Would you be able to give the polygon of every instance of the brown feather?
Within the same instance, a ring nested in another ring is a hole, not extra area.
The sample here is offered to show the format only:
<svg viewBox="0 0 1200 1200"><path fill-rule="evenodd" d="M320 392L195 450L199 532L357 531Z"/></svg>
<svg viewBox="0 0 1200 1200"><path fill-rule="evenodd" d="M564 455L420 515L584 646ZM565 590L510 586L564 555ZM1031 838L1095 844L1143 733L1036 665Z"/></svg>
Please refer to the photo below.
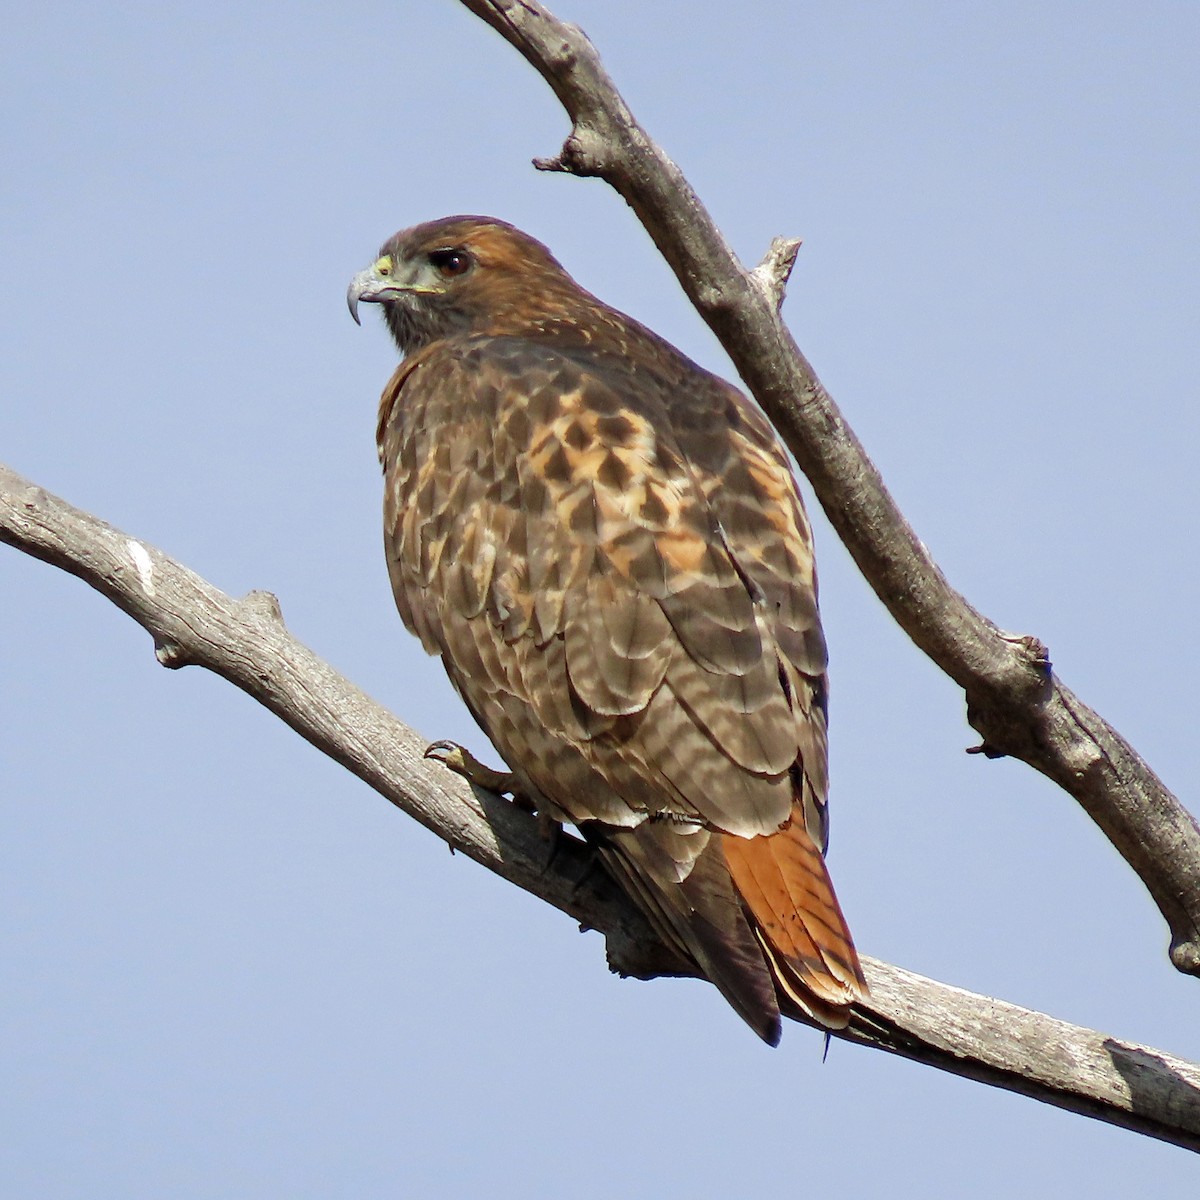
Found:
<svg viewBox="0 0 1200 1200"><path fill-rule="evenodd" d="M773 980L753 930L746 920L742 902L723 860L720 845L706 830L692 826L680 830L664 824L646 824L608 836L599 842L602 858L639 901L662 938L694 960L739 1013L768 1044L777 1044L781 1033L778 1001ZM698 846L679 851L685 832Z"/></svg>
<svg viewBox="0 0 1200 1200"><path fill-rule="evenodd" d="M691 958L761 1037L778 1040L780 1007L840 1028L865 984L821 856L827 840L825 666L809 525L786 458L765 418L731 386L709 374L642 326L581 290L543 246L515 229L486 218L449 218L397 234L384 248L387 321L407 357L383 393L378 426L388 570L402 619L429 652L441 655L452 682L530 796L551 816L576 823L664 939ZM470 268L439 283L436 255L464 254ZM411 291L390 284L407 277L421 282Z"/></svg>
<svg viewBox="0 0 1200 1200"><path fill-rule="evenodd" d="M836 898L821 853L805 829L802 812L797 810L791 822L776 834L749 838L723 835L722 844L731 877L750 911L756 931L769 955L773 975L783 991L809 1016L833 1027L845 1027L849 1005L866 993L866 985L852 940Z"/></svg>

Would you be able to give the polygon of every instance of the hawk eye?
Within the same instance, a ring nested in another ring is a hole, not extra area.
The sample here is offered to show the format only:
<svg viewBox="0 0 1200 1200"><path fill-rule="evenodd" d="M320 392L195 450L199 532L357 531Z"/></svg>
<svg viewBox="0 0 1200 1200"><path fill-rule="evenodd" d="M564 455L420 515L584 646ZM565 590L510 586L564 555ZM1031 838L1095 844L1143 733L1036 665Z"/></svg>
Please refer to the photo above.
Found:
<svg viewBox="0 0 1200 1200"><path fill-rule="evenodd" d="M443 249L430 252L429 257L430 262L436 267L443 277L452 278L464 275L472 265L472 259L466 251L459 249Z"/></svg>

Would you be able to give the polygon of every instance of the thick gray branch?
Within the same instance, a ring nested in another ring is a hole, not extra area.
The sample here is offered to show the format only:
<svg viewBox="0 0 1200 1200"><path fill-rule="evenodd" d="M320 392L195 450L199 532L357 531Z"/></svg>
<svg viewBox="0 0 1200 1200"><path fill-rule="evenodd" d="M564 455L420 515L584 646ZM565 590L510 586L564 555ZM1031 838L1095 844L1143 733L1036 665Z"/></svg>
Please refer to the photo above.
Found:
<svg viewBox="0 0 1200 1200"><path fill-rule="evenodd" d="M536 166L606 179L639 216L699 312L720 339L742 377L790 447L832 523L872 587L913 642L965 690L969 721L984 736L983 753L1019 757L1073 795L1143 880L1171 929L1171 959L1179 970L1200 976L1200 826L1125 740L1057 680L1041 642L1001 631L951 587L893 501L879 474L780 319L778 305L788 268L787 243L774 245L760 269L744 269L677 167L638 125L582 31L560 21L534 0L461 0L467 7L500 32L547 79L574 124L559 156Z"/></svg>
<svg viewBox="0 0 1200 1200"><path fill-rule="evenodd" d="M288 633L273 595L257 591L240 600L228 596L167 555L56 498L0 465L0 540L77 576L112 600L152 635L159 660L170 667L194 664L209 668L253 696L308 740L451 845L486 867L605 935L612 969L643 978L692 972L655 939L642 917L593 865L590 851L577 839L564 834L550 863L535 819L507 802L470 786L443 768L423 759L424 741ZM1200 1067L1149 1048L1115 1040L1019 1007L965 992L874 960L863 959L872 998L857 1011L847 1038L1187 1147L1200 1150Z"/></svg>

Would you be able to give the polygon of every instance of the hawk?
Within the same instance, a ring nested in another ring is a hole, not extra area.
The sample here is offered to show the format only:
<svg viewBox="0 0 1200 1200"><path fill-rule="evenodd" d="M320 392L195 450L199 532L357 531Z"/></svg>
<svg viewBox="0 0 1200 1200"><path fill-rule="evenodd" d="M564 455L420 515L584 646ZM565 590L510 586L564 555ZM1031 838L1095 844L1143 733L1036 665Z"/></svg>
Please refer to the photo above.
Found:
<svg viewBox="0 0 1200 1200"><path fill-rule="evenodd" d="M841 1029L867 986L822 857L827 844L826 649L819 621L810 527L786 456L766 419L737 389L698 366L660 337L580 288L541 242L492 217L454 216L399 231L349 287L348 304L378 303L404 359L382 394L376 436L385 478L384 518L387 563L400 616L428 653L440 656L454 686L511 770L508 786L553 820L573 822L663 939L691 960L765 1042L779 1042L782 1012Z"/></svg>

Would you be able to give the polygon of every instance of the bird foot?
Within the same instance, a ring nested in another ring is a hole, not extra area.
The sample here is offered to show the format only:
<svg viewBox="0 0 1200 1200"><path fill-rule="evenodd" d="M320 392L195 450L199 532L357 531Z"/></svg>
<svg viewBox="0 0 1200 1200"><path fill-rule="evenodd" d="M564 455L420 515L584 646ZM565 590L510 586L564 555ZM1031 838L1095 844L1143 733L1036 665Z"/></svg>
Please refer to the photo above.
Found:
<svg viewBox="0 0 1200 1200"><path fill-rule="evenodd" d="M496 771L482 763L466 748L450 740L439 740L429 745L424 752L424 757L441 763L473 785L500 795L510 795L514 806L537 817L538 832L548 845L547 859L542 872L548 871L556 860L561 840L564 835L562 823L538 806L534 799L521 790L513 773Z"/></svg>
<svg viewBox="0 0 1200 1200"><path fill-rule="evenodd" d="M520 803L515 779L512 773L498 771L483 764L466 748L450 740L440 740L432 743L425 750L424 757L441 763L474 785L497 794L511 794L521 807L528 805Z"/></svg>

